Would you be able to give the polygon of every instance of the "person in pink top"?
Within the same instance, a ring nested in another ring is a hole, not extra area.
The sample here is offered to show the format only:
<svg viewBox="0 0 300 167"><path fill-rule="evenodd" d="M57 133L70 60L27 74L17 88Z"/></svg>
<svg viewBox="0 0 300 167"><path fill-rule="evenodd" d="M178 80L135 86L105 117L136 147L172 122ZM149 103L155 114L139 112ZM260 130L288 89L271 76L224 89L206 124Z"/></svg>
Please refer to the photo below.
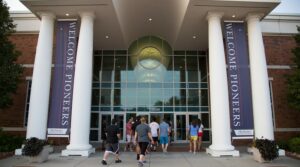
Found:
<svg viewBox="0 0 300 167"><path fill-rule="evenodd" d="M131 117L126 124L126 144L124 150L125 151L129 150L132 151L132 126L133 118Z"/></svg>

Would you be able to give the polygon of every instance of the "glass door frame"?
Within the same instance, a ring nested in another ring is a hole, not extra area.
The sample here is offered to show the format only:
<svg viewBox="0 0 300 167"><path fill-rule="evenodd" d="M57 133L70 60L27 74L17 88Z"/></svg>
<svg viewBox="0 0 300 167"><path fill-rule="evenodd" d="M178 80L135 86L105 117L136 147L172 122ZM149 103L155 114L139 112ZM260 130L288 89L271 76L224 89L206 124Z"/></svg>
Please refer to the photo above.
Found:
<svg viewBox="0 0 300 167"><path fill-rule="evenodd" d="M184 115L185 117L186 124L185 127L187 129L191 120L189 120L189 116L192 115L197 115L199 119L200 118L201 120L201 113L183 112L177 112L175 113L174 114L174 142L177 143L186 143L190 142L186 139L187 140L177 140L177 115Z"/></svg>
<svg viewBox="0 0 300 167"><path fill-rule="evenodd" d="M177 123L177 116L180 115L184 115L185 117L186 124L185 127L187 127L187 113L185 112L178 112L174 113L174 142L177 143L186 143L189 141L185 140L177 140L177 128L178 130Z"/></svg>
<svg viewBox="0 0 300 167"><path fill-rule="evenodd" d="M110 113L99 113L99 134L100 134L98 138L99 138L99 142L102 142L102 116L105 115L109 115L111 118L112 121L112 114Z"/></svg>
<svg viewBox="0 0 300 167"><path fill-rule="evenodd" d="M119 112L118 113L116 112L112 113L111 114L111 119L112 119L116 116L114 115L119 115L123 116L123 131L121 132L123 137L121 140L118 141L121 143L125 143L126 139L126 122L127 124L126 120L125 116L126 118L126 114L122 112L123 113Z"/></svg>
<svg viewBox="0 0 300 167"><path fill-rule="evenodd" d="M110 113L99 113L99 135L100 133L99 138L99 142L102 142L101 136L102 132L102 115L109 115L111 120L113 119L115 115L119 115L123 116L123 131L121 132L123 135L122 134L123 138L123 139L118 142L123 143L125 143L126 125L125 113L114 113L108 112Z"/></svg>

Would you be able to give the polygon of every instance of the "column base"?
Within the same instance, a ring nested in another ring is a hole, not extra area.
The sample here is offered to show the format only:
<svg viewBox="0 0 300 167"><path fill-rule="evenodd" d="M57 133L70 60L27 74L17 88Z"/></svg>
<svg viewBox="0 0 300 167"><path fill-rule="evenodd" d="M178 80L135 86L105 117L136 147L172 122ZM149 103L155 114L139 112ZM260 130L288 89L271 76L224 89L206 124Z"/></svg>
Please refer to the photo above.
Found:
<svg viewBox="0 0 300 167"><path fill-rule="evenodd" d="M90 154L95 153L95 148L91 148L87 150L70 150L66 149L62 151L61 155L64 156L85 156L89 157Z"/></svg>
<svg viewBox="0 0 300 167"><path fill-rule="evenodd" d="M22 148L16 149L15 150L15 155L22 155L22 149L23 149L25 145L23 143L21 147Z"/></svg>
<svg viewBox="0 0 300 167"><path fill-rule="evenodd" d="M18 148L20 149L15 149L15 155L22 155L22 148Z"/></svg>
<svg viewBox="0 0 300 167"><path fill-rule="evenodd" d="M227 156L239 157L240 156L239 151L235 150L223 150L225 151L219 150L213 150L209 148L207 148L206 151L207 154L209 154L214 157Z"/></svg>

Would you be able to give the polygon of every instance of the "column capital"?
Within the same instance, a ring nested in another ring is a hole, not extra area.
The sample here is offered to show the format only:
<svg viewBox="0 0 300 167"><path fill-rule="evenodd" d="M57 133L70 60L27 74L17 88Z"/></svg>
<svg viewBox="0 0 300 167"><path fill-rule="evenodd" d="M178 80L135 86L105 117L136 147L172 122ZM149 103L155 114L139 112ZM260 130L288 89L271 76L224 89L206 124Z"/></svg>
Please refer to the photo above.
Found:
<svg viewBox="0 0 300 167"><path fill-rule="evenodd" d="M224 12L213 11L209 11L207 14L206 19L208 20L212 18L216 18L221 19L223 17L224 13Z"/></svg>
<svg viewBox="0 0 300 167"><path fill-rule="evenodd" d="M44 12L37 12L37 13L41 18L46 17L51 19L55 19L56 17L54 13L50 12L42 11Z"/></svg>
<svg viewBox="0 0 300 167"><path fill-rule="evenodd" d="M89 17L93 19L95 18L95 13L94 12L82 11L80 12L79 13L80 17L83 18L85 17Z"/></svg>
<svg viewBox="0 0 300 167"><path fill-rule="evenodd" d="M264 13L248 13L245 20L248 22L250 20L254 19L258 20L262 19L262 18L264 15Z"/></svg>

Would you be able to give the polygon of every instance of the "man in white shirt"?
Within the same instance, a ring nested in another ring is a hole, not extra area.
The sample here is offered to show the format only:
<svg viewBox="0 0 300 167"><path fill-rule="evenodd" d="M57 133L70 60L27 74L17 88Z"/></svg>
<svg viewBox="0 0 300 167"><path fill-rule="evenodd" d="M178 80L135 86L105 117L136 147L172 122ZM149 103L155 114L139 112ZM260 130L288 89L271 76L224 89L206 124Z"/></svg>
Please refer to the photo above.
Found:
<svg viewBox="0 0 300 167"><path fill-rule="evenodd" d="M156 122L156 118L154 117L153 117L150 124L149 125L151 129L152 139L153 137L154 144L151 145L151 149L152 151L156 151L156 150L158 139L159 124Z"/></svg>

